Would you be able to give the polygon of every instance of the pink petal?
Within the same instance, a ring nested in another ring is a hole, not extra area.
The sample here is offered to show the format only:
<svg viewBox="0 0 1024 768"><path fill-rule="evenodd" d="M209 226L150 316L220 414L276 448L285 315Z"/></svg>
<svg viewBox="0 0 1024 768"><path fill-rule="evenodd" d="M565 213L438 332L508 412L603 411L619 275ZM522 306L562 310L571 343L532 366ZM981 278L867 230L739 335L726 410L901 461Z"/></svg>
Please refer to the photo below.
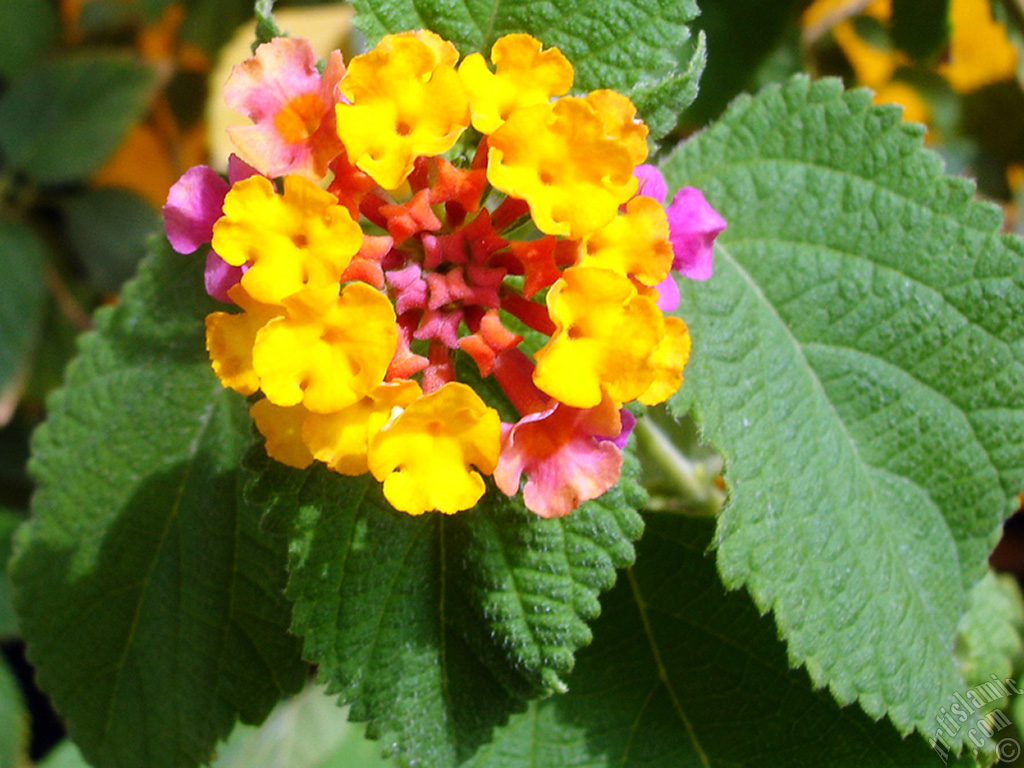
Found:
<svg viewBox="0 0 1024 768"><path fill-rule="evenodd" d="M255 122L273 118L291 99L300 94L320 91L321 79L316 67L316 55L309 41L301 38L280 37L259 45L254 56L234 66L228 79L223 88L223 97L228 107L234 111L246 115Z"/></svg>
<svg viewBox="0 0 1024 768"><path fill-rule="evenodd" d="M684 187L679 190L666 210L669 222L670 236L674 254L672 269L692 279L705 280L711 276L713 264L713 243L718 234L726 228L726 222L707 202L700 190L693 187Z"/></svg>
<svg viewBox="0 0 1024 768"><path fill-rule="evenodd" d="M189 169L169 190L167 201L163 208L167 237L173 248L180 253L190 253L211 240L213 225L222 214L223 201L230 186L213 170L204 164Z"/></svg>
<svg viewBox="0 0 1024 768"><path fill-rule="evenodd" d="M226 292L238 282L246 270L244 266L234 266L227 263L211 249L207 255L204 275L206 292L212 297L226 303L233 303Z"/></svg>
<svg viewBox="0 0 1024 768"><path fill-rule="evenodd" d="M655 199L659 204L663 204L667 193L667 185L661 173L655 166L648 164L641 164L634 169L633 174L639 181L639 185L637 194Z"/></svg>
<svg viewBox="0 0 1024 768"><path fill-rule="evenodd" d="M233 153L229 156L228 163L228 180L231 185L250 177L259 175L259 171Z"/></svg>
<svg viewBox="0 0 1024 768"><path fill-rule="evenodd" d="M657 307L663 312L671 312L678 308L680 300L679 288L671 271L663 281L656 286L658 293Z"/></svg>
<svg viewBox="0 0 1024 768"><path fill-rule="evenodd" d="M576 409L556 402L545 410L527 415L503 432L502 451L493 477L500 490L509 495L517 493L522 473L527 475L523 496L527 508L542 517L555 517L567 514L587 500L596 498L615 484L621 472L622 455L615 442L601 435L609 433L622 434L620 411L607 396L599 406L589 409Z"/></svg>

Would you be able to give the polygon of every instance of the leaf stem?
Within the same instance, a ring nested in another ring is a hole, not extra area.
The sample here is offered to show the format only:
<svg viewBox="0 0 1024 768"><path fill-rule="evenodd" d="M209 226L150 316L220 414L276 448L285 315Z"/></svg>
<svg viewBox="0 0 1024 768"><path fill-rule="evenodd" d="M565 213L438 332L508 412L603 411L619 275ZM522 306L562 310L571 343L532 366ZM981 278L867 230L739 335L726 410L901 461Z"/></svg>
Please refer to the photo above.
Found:
<svg viewBox="0 0 1024 768"><path fill-rule="evenodd" d="M718 514L726 499L726 493L715 483L725 463L718 453L703 460L692 460L679 451L666 434L650 418L638 420L635 430L640 446L649 457L655 461L679 496L685 511L701 515L713 516Z"/></svg>

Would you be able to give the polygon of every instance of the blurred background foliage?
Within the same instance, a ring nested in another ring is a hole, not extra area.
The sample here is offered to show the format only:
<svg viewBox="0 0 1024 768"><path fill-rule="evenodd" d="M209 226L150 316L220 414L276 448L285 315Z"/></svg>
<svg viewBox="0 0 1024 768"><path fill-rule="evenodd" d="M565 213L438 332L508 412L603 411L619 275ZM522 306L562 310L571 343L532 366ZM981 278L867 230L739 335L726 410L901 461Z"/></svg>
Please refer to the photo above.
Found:
<svg viewBox="0 0 1024 768"><path fill-rule="evenodd" d="M219 89L232 65L246 57L253 35L252 0L0 0L0 565L9 557L12 533L26 514L32 489L26 467L31 431L45 415L45 398L58 384L80 333L89 329L94 309L112 301L161 227L159 210L171 185L189 166L229 156L224 126L242 120L219 107ZM1009 230L1024 233L1024 61L1024 0L702 0L698 26L707 36L708 61L698 99L681 117L676 136L682 139L715 118L735 96L802 71L872 88L877 102L902 104L906 118L928 124L927 142L944 157L950 171L975 177L981 195L1004 205ZM219 765L304 767L373 764L376 754L323 694L313 689L279 708L263 728L241 728L223 748ZM33 688L10 603L9 585L0 570L0 766L83 766L42 696ZM661 412L641 434L652 508L713 515L724 498L718 457L700 446L692 424L677 424ZM280 1L276 12L281 28L310 39L321 54L340 46L347 57L360 49L347 5ZM1022 617L1019 589L1010 580L992 610L1002 634L980 626L964 637L998 637L1020 649ZM1024 572L1023 526L1012 520L992 562L1000 570ZM977 640L965 643L965 659L978 657ZM698 509L680 507L680 498L702 500ZM298 718L312 726L301 732L289 724Z"/></svg>

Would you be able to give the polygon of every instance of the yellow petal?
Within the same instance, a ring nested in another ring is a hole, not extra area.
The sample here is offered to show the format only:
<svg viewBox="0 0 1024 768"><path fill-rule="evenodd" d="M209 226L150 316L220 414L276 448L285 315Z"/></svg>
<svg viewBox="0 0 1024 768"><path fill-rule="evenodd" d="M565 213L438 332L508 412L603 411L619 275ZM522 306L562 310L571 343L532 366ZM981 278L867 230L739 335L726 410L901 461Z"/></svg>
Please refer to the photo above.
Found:
<svg viewBox="0 0 1024 768"><path fill-rule="evenodd" d="M383 187L390 190L397 189L408 176L417 157L438 155L450 149L470 122L469 102L457 73L431 45L412 35L396 35L388 38L374 49L353 59L339 88L349 103L337 104L337 130L351 161Z"/></svg>
<svg viewBox="0 0 1024 768"><path fill-rule="evenodd" d="M573 70L571 64L557 48L544 50L541 42L526 34L511 34L498 39L492 48L490 56L496 71L492 74L481 54L477 53L466 57L458 69L470 101L474 127L483 134L490 134L501 125L513 110L547 103L551 97L564 95L573 85Z"/></svg>
<svg viewBox="0 0 1024 768"><path fill-rule="evenodd" d="M665 317L665 333L651 357L651 364L654 369L654 375L650 386L638 399L645 405L654 405L665 401L680 388L683 378L683 369L689 357L691 346L689 333L684 321L675 317Z"/></svg>
<svg viewBox="0 0 1024 768"><path fill-rule="evenodd" d="M272 458L288 466L303 469L312 464L314 458L304 443L301 436L302 426L308 414L307 410L300 405L285 407L275 405L266 399L261 399L252 406L249 412L259 432L266 440L266 452Z"/></svg>
<svg viewBox="0 0 1024 768"><path fill-rule="evenodd" d="M229 265L251 265L241 281L249 294L259 301L276 304L310 284L336 283L362 244L362 232L345 207L339 205L336 198L302 177L291 175L284 178L284 195L277 195L270 181L260 175L235 183L224 200L224 215L214 225L213 248Z"/></svg>
<svg viewBox="0 0 1024 768"><path fill-rule="evenodd" d="M269 400L281 406L303 404L312 412L328 413L348 407L369 394L381 383L397 347L397 333L393 307L386 297L365 283L354 282L347 285L339 296L330 297L328 288L317 290L309 289L284 301L288 316L273 319L257 333L253 354L253 367L260 379L260 385Z"/></svg>
<svg viewBox="0 0 1024 768"><path fill-rule="evenodd" d="M396 509L415 515L431 510L451 514L474 506L483 494L485 487L480 473L491 474L496 466L500 449L500 418L495 410L488 407L472 389L464 384L452 382L413 402L371 439L368 461L370 470L377 479L383 481L384 496Z"/></svg>
<svg viewBox="0 0 1024 768"><path fill-rule="evenodd" d="M418 383L410 380L401 380L391 383L381 384L373 393L354 404L338 412L327 414L310 413L302 428L303 439L317 460L326 463L331 470L347 475L359 475L369 471L367 459L369 441L389 419L395 408L403 409L422 394Z"/></svg>
<svg viewBox="0 0 1024 768"><path fill-rule="evenodd" d="M634 166L643 163L648 154L646 139L648 134L648 129L644 123L636 117L636 108L626 96L612 90L602 89L590 93L584 98L598 113L604 121L607 135L618 141L629 150Z"/></svg>
<svg viewBox="0 0 1024 768"><path fill-rule="evenodd" d="M672 265L673 251L669 236L669 224L665 209L653 198L638 196L629 201L625 214L621 213L608 224L585 241L577 266L604 268L632 277L646 286L656 286L665 279Z"/></svg>
<svg viewBox="0 0 1024 768"><path fill-rule="evenodd" d="M492 185L503 192L526 201L536 226L545 234L563 235L578 239L591 234L614 219L619 206L636 194L637 181L633 174L634 164L628 147L622 142L607 136L604 120L584 99L562 98L553 104L518 109L490 136L487 175Z"/></svg>
<svg viewBox="0 0 1024 768"><path fill-rule="evenodd" d="M612 271L596 268L574 267L565 271L548 293L547 302L550 314L556 325L556 333L535 355L537 363L533 378L538 388L565 404L579 408L590 408L599 405L605 391L616 401L625 402L636 398L648 389L655 372L649 360L664 333L664 318L651 298L639 295L629 279Z"/></svg>

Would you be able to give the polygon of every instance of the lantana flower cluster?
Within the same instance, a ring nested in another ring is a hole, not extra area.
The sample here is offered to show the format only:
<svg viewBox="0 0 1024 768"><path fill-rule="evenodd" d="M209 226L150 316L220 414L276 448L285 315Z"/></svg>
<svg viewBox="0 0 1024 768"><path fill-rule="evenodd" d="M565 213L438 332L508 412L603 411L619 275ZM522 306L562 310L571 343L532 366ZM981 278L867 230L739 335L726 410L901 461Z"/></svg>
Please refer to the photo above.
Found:
<svg viewBox="0 0 1024 768"><path fill-rule="evenodd" d="M239 154L230 157L226 179L203 165L191 169L173 186L164 210L169 241L182 254L208 244L206 290L233 307L206 317L211 365L224 386L255 398L250 412L272 458L299 469L318 461L346 476L373 473L393 507L415 515L432 509L448 514L474 507L485 491L485 475L508 496L523 492L524 505L543 517L561 516L609 489L620 476L623 447L635 421L624 403L661 403L679 387L691 344L684 321L664 314L679 298L671 270L698 280L710 276L712 240L726 224L695 189L682 189L665 209L665 182L647 160L647 131L627 97L606 89L572 97L573 67L562 53L520 33L496 41L488 62L478 52L460 60L456 47L429 31L386 36L376 47L345 64L334 51L319 70L313 49L302 39L275 38L234 69L223 90L227 105L251 118L252 125L230 129ZM504 393L519 418L505 422L467 381Z"/></svg>

